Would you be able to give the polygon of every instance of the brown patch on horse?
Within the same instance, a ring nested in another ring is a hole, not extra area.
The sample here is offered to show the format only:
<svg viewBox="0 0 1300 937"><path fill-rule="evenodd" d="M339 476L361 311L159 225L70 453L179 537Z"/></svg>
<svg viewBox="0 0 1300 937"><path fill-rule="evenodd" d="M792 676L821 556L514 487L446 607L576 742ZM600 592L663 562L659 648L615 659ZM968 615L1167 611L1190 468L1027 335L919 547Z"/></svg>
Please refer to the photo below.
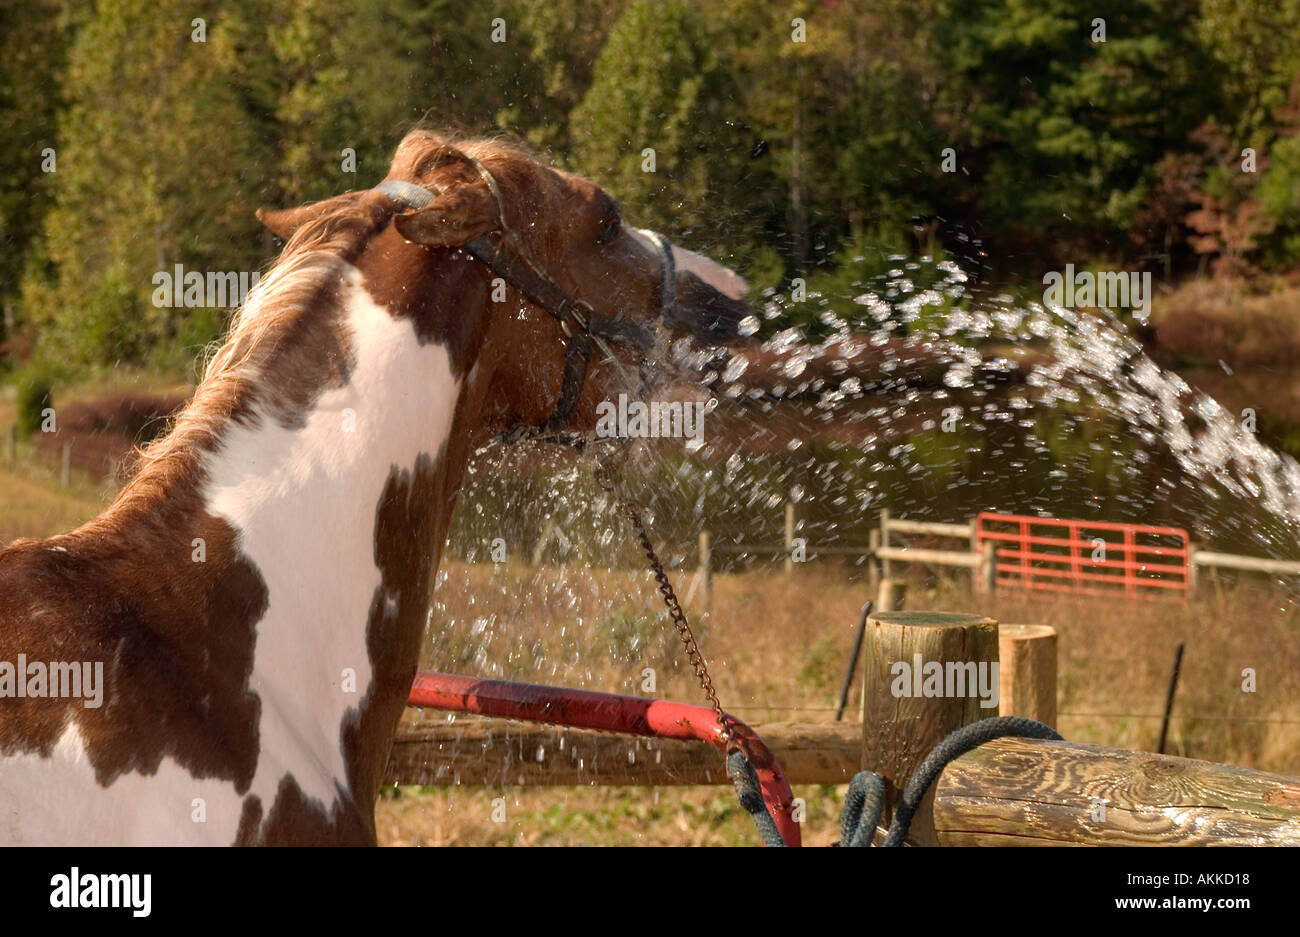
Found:
<svg viewBox="0 0 1300 937"><path fill-rule="evenodd" d="M247 686L252 671L255 624L266 608L267 592L258 572L235 550L233 532L223 521L203 514L196 493L152 505L151 511L111 518L114 538L74 533L45 542L22 542L0 554L0 585L9 600L0 611L0 659L13 659L21 652L31 660L104 661L104 701L99 708L86 708L80 699L0 699L0 752L50 755L69 719L75 719L98 783L107 787L123 772L156 773L163 758L171 757L196 777L228 777L238 790L250 785L258 756L256 729L260 703ZM193 537L206 540L207 563L192 563ZM123 544L149 544L148 563Z"/></svg>
<svg viewBox="0 0 1300 937"><path fill-rule="evenodd" d="M484 268L467 255L451 250L439 250L431 262L430 251L407 241L391 226L373 238L372 248L359 258L357 264L372 298L396 317L410 321L421 343L436 343L446 347L452 359L452 373L459 380L463 378L476 357L488 327L489 316L480 311L491 305L489 280Z"/></svg>
<svg viewBox="0 0 1300 937"><path fill-rule="evenodd" d="M407 703L431 599L434 574L450 518L450 509L445 510L437 481L443 474L443 459L422 455L412 470L395 470L390 476L375 515L375 561L382 578L373 598L367 625L367 644L372 672L371 687L356 716L342 727L344 749L350 754L349 779L353 791L377 793L396 726Z"/></svg>
<svg viewBox="0 0 1300 937"><path fill-rule="evenodd" d="M154 774L168 756L197 778L228 778L239 792L248 789L257 766L259 700L249 689L258 622L266 612L267 592L259 571L239 552L231 526L206 512L202 497L204 455L217 449L226 424L268 417L295 428L323 390L347 383L353 362L337 299L342 263L363 251L370 237L392 214L382 199L350 199L299 230L270 276L260 304L243 312L169 434L143 451L138 471L108 510L76 531L45 541L18 541L0 553L0 659L104 661L105 705L93 710L74 699L0 699L0 754L32 752L48 757L70 718L75 718L98 782L105 787L125 771ZM206 558L193 560L199 539Z"/></svg>

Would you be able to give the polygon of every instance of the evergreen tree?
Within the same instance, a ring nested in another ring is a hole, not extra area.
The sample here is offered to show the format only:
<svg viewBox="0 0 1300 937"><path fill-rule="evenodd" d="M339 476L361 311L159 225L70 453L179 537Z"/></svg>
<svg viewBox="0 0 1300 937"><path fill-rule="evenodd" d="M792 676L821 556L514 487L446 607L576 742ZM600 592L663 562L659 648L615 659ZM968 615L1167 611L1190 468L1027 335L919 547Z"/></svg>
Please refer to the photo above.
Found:
<svg viewBox="0 0 1300 937"><path fill-rule="evenodd" d="M55 0L5 0L0 5L0 142L0 275L0 343L16 338L9 333L19 319L18 293L21 277L27 264L40 265L39 234L51 200L51 167L57 172L57 121L68 46L88 3ZM46 150L55 150L52 165Z"/></svg>
<svg viewBox="0 0 1300 937"><path fill-rule="evenodd" d="M566 160L572 149L569 117L590 87L595 63L612 25L626 5L626 0L553 0L547 3L514 0L506 5L508 22L517 23L527 48L526 60L519 63L520 92L514 106L501 116L503 124L522 130L533 145L557 160Z"/></svg>
<svg viewBox="0 0 1300 937"><path fill-rule="evenodd" d="M730 237L737 233L718 206L727 204L726 194L736 176L735 161L747 158L750 147L735 88L717 54L716 25L684 0L633 0L614 25L594 69L594 80L570 121L576 168L604 185L623 204L628 218L643 226L654 227L690 242L698 228L728 229Z"/></svg>
<svg viewBox="0 0 1300 937"><path fill-rule="evenodd" d="M190 270L252 271L261 260L254 210L261 201L258 190L240 177L252 167L268 162L253 136L230 79L219 63L220 3L170 0L103 0L70 49L65 90L67 105L59 117L58 172L54 179L54 205L43 223L51 270L27 276L23 296L47 352L65 362L82 365L146 360L153 352L168 353L187 335L199 342L212 337L212 312L153 305L154 276L179 264ZM82 329L82 317L93 305L98 323L96 329ZM195 319L210 324L198 335L190 335Z"/></svg>
<svg viewBox="0 0 1300 937"><path fill-rule="evenodd" d="M1044 0L1032 4L1014 1L944 0L934 37L948 53L953 80L942 86L942 108L961 119L962 139L958 147L973 178L963 213L995 233L994 252L1018 274L1031 277L1036 266L1124 248L1120 235L1132 226L1164 152L1189 149L1188 133L1215 109L1215 88L1206 79L1208 62L1194 35L1196 4L1193 0L1101 0L1084 10L1071 0Z"/></svg>

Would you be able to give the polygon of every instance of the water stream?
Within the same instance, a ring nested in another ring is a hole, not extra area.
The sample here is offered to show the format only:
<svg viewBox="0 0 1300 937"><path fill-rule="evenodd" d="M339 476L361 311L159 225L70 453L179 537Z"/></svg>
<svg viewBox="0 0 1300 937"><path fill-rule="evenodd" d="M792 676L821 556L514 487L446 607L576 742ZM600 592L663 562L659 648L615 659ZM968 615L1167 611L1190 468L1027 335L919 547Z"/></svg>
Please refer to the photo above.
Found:
<svg viewBox="0 0 1300 937"><path fill-rule="evenodd" d="M776 572L785 561L764 548L781 543L786 501L796 503L797 531L812 558L825 546L863 546L882 506L904 518L964 522L982 510L1183 527L1203 548L1282 559L1300 559L1300 464L1260 442L1241 418L1150 360L1124 323L1104 310L1077 311L968 291L964 273L952 263L907 265L900 265L846 296L808 296L818 313L815 329L790 327L791 302L777 293L765 297L760 347L728 358L674 345L664 373L689 372L695 378L676 392L716 401L698 444L674 440L637 441L623 474L684 594L695 562L697 533L708 528L716 545L749 546L752 552L715 554L715 566L727 571ZM690 676L627 526L592 477L592 460L552 449L496 446L477 456L460 498L431 618L426 664L449 671L646 695L635 683L645 664L675 671L674 690L691 695ZM862 573L847 560L846 576ZM1278 580L1294 596L1295 582Z"/></svg>

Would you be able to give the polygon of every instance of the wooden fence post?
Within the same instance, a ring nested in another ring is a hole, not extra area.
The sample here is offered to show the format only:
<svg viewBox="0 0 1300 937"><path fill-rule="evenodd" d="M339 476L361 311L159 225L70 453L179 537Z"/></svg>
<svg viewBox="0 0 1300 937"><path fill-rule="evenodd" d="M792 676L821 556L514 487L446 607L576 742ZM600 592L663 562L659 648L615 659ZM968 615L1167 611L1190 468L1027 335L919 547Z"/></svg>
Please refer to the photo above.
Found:
<svg viewBox="0 0 1300 937"><path fill-rule="evenodd" d="M786 501L785 508L784 547L785 551L785 573L789 576L793 571L794 564L793 557L793 550L795 511L793 501Z"/></svg>
<svg viewBox="0 0 1300 937"><path fill-rule="evenodd" d="M975 574L976 582L976 591L982 594L991 595L996 589L997 572L996 561L996 542L992 540L986 540L979 549L979 564L976 568Z"/></svg>
<svg viewBox="0 0 1300 937"><path fill-rule="evenodd" d="M878 585L877 596L874 605L874 610L880 613L901 611L905 605L907 589L906 581L899 579L890 579L882 578ZM865 714L866 692L864 683L860 696L858 708L861 720L865 721Z"/></svg>
<svg viewBox="0 0 1300 937"><path fill-rule="evenodd" d="M998 661L997 622L984 616L933 612L878 612L868 618L865 640L862 767L879 773L886 781L886 808L881 822L888 827L902 789L925 757L938 742L960 727L995 714L998 706L984 707L978 689L967 686L959 696L947 679L947 662L991 665ZM912 823L909 841L924 845L937 845L932 813L933 789L921 804ZM926 696L926 670L936 663L943 670L942 696Z"/></svg>
<svg viewBox="0 0 1300 937"><path fill-rule="evenodd" d="M880 514L880 546L886 547L890 546L889 533L889 523L890 513L888 509L881 509ZM881 564L881 576L884 578L889 578L893 572L889 558L882 557Z"/></svg>
<svg viewBox="0 0 1300 937"><path fill-rule="evenodd" d="M906 581L899 579L882 579L879 585L875 609L880 612L892 612L901 610L905 602L907 589Z"/></svg>
<svg viewBox="0 0 1300 937"><path fill-rule="evenodd" d="M1000 714L1024 716L1054 727L1057 723L1057 679L1058 657L1057 632L1050 626L1038 624L1002 624L998 629Z"/></svg>
<svg viewBox="0 0 1300 937"><path fill-rule="evenodd" d="M869 587L875 584L879 578L878 566L880 559L877 554L881 542L879 529L872 528L868 533L868 543L869 555L867 561L867 583Z"/></svg>

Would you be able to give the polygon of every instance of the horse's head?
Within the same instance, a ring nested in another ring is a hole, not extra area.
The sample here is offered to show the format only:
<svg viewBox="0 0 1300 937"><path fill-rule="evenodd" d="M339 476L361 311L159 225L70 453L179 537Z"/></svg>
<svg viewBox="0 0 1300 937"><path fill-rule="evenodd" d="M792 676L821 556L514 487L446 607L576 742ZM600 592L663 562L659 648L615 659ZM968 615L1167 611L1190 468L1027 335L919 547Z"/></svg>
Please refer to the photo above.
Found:
<svg viewBox="0 0 1300 937"><path fill-rule="evenodd" d="M357 261L370 286L390 307L413 316L417 329L449 343L461 372L475 378L467 389L482 432L499 432L510 427L585 430L594 424L597 403L620 393L643 393L642 370L658 335L688 335L709 346L722 345L737 337L748 308L742 300L748 286L739 276L702 256L674 247L664 237L623 222L617 202L589 180L542 165L523 151L494 141L451 142L418 130L402 140L385 181L375 189L338 198L363 199L372 214L385 206L390 213ZM258 215L284 237L324 209L319 205Z"/></svg>

